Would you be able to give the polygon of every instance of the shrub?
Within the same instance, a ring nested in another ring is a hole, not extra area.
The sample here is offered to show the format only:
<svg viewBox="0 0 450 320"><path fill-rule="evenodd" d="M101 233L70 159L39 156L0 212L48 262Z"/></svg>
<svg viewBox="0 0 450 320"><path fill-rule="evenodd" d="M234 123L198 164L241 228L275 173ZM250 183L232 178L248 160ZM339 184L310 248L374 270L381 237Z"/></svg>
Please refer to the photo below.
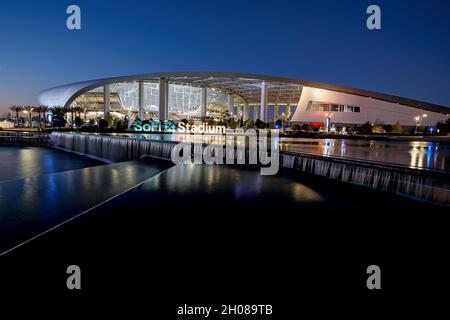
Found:
<svg viewBox="0 0 450 320"><path fill-rule="evenodd" d="M106 129L108 126L108 121L104 119L100 119L99 122L99 128L102 129Z"/></svg>

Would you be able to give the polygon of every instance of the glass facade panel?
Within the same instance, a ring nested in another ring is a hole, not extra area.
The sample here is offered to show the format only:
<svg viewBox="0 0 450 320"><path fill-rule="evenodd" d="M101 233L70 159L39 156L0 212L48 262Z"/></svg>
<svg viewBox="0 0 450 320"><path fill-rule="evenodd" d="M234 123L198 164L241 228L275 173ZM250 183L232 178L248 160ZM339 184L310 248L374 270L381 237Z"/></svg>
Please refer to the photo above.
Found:
<svg viewBox="0 0 450 320"><path fill-rule="evenodd" d="M144 82L144 119L151 119L149 118L155 119L159 118L159 83L153 82Z"/></svg>
<svg viewBox="0 0 450 320"><path fill-rule="evenodd" d="M169 119L198 119L201 117L202 95L202 88L188 85L169 83L168 102ZM139 81L134 81L130 82L110 83L110 112L120 113L132 117L137 116L139 109ZM159 83L155 81L144 81L143 85L144 91L143 97L144 119L159 119ZM228 113L228 93L221 90L211 88L207 88L206 116L215 118L222 117ZM100 86L76 98L73 105L81 106L89 111L102 112L104 108L103 93L104 87ZM316 107L321 107L319 103Z"/></svg>
<svg viewBox="0 0 450 320"><path fill-rule="evenodd" d="M310 112L319 111L330 112L328 111L335 112L360 112L360 107L356 106L340 105L314 101L309 101L307 106L306 111Z"/></svg>
<svg viewBox="0 0 450 320"><path fill-rule="evenodd" d="M139 107L139 86L138 82L131 82L127 83L121 83L111 84L110 87L111 96L117 94L119 97L122 110L129 111L133 111L137 112Z"/></svg>
<svg viewBox="0 0 450 320"><path fill-rule="evenodd" d="M222 91L221 91L214 89L207 89L207 110L206 115L210 117L216 117L221 116L227 112L228 110L228 94L227 94Z"/></svg>
<svg viewBox="0 0 450 320"><path fill-rule="evenodd" d="M189 119L193 117L200 117L201 113L201 93L202 89L198 87L194 87L186 85L169 84L169 97L168 104L169 114L169 118L174 119Z"/></svg>

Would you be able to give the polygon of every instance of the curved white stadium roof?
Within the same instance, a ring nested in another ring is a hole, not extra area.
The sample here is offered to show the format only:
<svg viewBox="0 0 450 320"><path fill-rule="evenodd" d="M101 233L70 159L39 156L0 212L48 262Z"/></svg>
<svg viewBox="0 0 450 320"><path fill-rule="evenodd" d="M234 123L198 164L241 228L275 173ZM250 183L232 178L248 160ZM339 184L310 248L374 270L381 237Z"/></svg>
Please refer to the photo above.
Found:
<svg viewBox="0 0 450 320"><path fill-rule="evenodd" d="M268 103L282 103L296 104L299 100L303 86L328 90L361 96L399 104L443 114L450 114L450 108L443 106L396 96L341 86L296 79L261 75L224 72L163 72L116 77L92 80L68 84L56 87L44 91L38 96L39 104L53 106L69 106L76 97L91 90L104 85L121 82L145 81L156 82L162 79L166 79L171 83L211 88L234 94L249 103L259 103L261 96L261 81L268 81Z"/></svg>

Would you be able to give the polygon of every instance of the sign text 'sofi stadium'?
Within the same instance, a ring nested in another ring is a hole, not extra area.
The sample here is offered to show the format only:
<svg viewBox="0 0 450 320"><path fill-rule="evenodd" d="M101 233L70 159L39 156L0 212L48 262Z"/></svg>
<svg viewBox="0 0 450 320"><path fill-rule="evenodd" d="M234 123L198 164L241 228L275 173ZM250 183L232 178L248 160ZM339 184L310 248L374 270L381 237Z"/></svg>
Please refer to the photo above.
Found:
<svg viewBox="0 0 450 320"><path fill-rule="evenodd" d="M167 120L163 121L153 120L145 121L139 120L134 121L134 127L135 131L142 132L155 132L159 131L185 133L215 134L225 134L226 128L225 126L215 125L210 125L204 122L197 124L192 125L184 122L180 122L176 125L173 120Z"/></svg>

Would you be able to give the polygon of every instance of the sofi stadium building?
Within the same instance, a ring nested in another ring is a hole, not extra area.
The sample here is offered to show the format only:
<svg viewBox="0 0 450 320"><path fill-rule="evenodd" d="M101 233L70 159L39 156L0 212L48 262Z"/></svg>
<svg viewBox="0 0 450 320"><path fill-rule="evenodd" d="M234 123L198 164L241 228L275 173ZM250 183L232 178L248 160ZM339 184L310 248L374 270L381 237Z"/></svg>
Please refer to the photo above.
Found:
<svg viewBox="0 0 450 320"><path fill-rule="evenodd" d="M284 116L295 124L332 124L343 126L377 122L389 125L400 124L404 126L433 126L439 121L445 121L450 113L450 108L444 106L391 95L335 85L282 77L235 73L209 72L170 72L144 74L92 80L68 84L49 89L41 93L38 97L40 104L52 107L59 106L83 111L85 120L104 118L120 118L128 116L129 118L169 120L216 118L225 115L238 119L269 122Z"/></svg>

